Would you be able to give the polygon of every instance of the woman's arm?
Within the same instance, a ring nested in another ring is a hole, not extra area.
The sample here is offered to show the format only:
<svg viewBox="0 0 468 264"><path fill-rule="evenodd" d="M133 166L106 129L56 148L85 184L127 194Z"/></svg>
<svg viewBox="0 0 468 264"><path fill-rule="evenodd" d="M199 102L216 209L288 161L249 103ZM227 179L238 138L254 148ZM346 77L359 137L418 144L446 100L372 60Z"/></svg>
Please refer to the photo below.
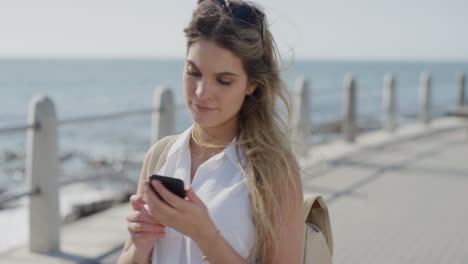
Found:
<svg viewBox="0 0 468 264"><path fill-rule="evenodd" d="M149 247L145 249L137 249L131 239L130 234L121 253L118 259L117 264L144 264L151 263L150 258L152 251L153 247ZM147 171L149 160L154 149L155 145L153 145L147 152L145 156L142 168L140 172L139 181L138 180L137 190L136 194L141 195L143 192L143 184L146 179Z"/></svg>
<svg viewBox="0 0 468 264"><path fill-rule="evenodd" d="M149 250L144 250L144 251L136 249L133 243L132 244L129 238L127 242L124 247L124 251L121 254L118 259L117 264L151 264L151 260L150 257L152 252L152 248ZM125 249L128 247L127 251ZM130 245L129 247L127 246Z"/></svg>
<svg viewBox="0 0 468 264"><path fill-rule="evenodd" d="M275 264L291 263L292 264L303 264L304 248L304 244L305 218L303 208L303 191L300 173L300 167L296 162L294 177L290 177L291 181L289 185L285 184L284 186L290 186L290 190L285 190L287 195L286 199L281 199L280 202L281 214L286 221L278 227L278 251L271 255L274 255L270 263Z"/></svg>
<svg viewBox="0 0 468 264"><path fill-rule="evenodd" d="M207 261L211 264L247 264L246 260L242 258L220 234L215 226L211 226L208 230L204 231L203 235L195 241L201 250L207 258Z"/></svg>
<svg viewBox="0 0 468 264"><path fill-rule="evenodd" d="M193 191L192 187L186 190L186 195L189 200L182 199L165 188L162 184L157 181L152 181L153 186L163 199L161 199L150 189L148 180L144 183L144 196L148 202L149 212L155 220L167 226L169 226L181 233L192 238L208 258L208 261L212 264L243 264L247 262L239 255L235 251L224 238L218 234L214 223L212 222L205 204L201 200ZM279 249L275 252L271 252L273 264L287 263L298 264L302 262L303 254L303 243L305 226L303 212L303 193L299 170L297 170L297 174L292 177L291 184L284 184L291 189L285 189L281 193L288 196L281 196L288 199L280 199L280 213L286 221L280 224L277 231L279 241Z"/></svg>
<svg viewBox="0 0 468 264"><path fill-rule="evenodd" d="M303 196L302 185L299 171L292 179L291 185L284 186L292 186L291 190L287 190L288 199L282 199L280 206L282 208L281 212L286 222L278 228L278 250L272 254L271 264L282 264L286 263L297 264L302 264L304 253L304 235L305 225L303 207ZM207 257L210 264L243 264L247 263L230 245L218 232L214 225L207 225L207 230L202 232L199 239L194 240Z"/></svg>
<svg viewBox="0 0 468 264"><path fill-rule="evenodd" d="M293 195L295 203L289 212L286 223L279 233L278 237L279 241L278 246L278 250L272 259L271 264L282 264L287 263L302 264L304 252L303 250L304 242L304 232L305 228L302 204L303 206L303 197L301 192L301 198L297 195ZM211 264L247 264L246 260L241 257L222 236L218 233L216 228L211 228L211 231L205 231L206 235L195 241L207 258L207 261Z"/></svg>
<svg viewBox="0 0 468 264"><path fill-rule="evenodd" d="M161 222L194 240L207 257L207 261L212 264L248 264L230 245L218 232L216 227L209 215L207 207L200 198L196 195L191 186L186 190L186 196L189 200L182 199L169 191L158 181L153 181L153 185L164 201L160 200L149 188L149 183L145 183L145 192L148 201L150 213L157 212L153 216L161 220Z"/></svg>

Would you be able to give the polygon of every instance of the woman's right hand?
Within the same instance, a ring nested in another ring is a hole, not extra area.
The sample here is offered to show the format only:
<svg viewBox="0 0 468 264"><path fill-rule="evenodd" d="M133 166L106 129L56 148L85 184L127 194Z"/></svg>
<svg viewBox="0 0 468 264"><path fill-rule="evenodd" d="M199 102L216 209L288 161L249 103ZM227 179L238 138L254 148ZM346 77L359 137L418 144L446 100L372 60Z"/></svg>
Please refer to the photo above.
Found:
<svg viewBox="0 0 468 264"><path fill-rule="evenodd" d="M165 226L153 219L144 206L146 203L142 195L135 194L130 197L130 200L133 210L127 217L128 226L128 230L130 233L130 238L133 243L137 249L152 249L156 241L161 238L165 237Z"/></svg>

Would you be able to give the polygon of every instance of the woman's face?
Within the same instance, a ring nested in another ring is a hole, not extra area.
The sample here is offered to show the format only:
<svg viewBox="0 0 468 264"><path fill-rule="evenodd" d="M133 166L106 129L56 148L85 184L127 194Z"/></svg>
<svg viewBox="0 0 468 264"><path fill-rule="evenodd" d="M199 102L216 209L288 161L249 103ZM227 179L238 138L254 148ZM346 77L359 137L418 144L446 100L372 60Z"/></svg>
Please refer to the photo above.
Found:
<svg viewBox="0 0 468 264"><path fill-rule="evenodd" d="M239 111L246 95L251 94L255 89L253 85L247 85L248 79L240 58L230 51L217 45L216 42L209 40L198 40L189 47L183 74L183 79L185 102L191 113L193 119L199 126L212 128L229 125L236 124Z"/></svg>

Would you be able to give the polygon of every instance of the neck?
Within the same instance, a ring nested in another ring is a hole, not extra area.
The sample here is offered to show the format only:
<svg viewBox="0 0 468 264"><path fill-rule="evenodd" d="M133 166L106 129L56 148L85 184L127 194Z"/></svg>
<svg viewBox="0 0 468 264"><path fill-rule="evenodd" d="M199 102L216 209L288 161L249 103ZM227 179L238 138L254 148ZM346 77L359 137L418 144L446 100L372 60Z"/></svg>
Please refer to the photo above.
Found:
<svg viewBox="0 0 468 264"><path fill-rule="evenodd" d="M237 118L224 123L216 127L203 127L198 125L199 132L198 135L198 140L202 142L200 143L215 144L225 143L229 144L235 136L237 136L239 132L239 123Z"/></svg>

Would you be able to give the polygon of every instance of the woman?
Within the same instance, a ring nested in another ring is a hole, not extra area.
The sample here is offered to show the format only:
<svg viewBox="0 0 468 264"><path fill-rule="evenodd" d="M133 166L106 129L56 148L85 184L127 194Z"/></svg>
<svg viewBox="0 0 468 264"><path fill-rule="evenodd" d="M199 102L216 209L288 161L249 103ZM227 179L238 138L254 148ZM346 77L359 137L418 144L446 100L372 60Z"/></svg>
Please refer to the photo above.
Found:
<svg viewBox="0 0 468 264"><path fill-rule="evenodd" d="M291 150L286 123L282 121L282 115L278 107L279 100L285 103L290 121L288 90L280 79L276 46L267 25L265 15L256 4L240 1L217 1L201 0L194 12L191 22L184 31L187 38L187 53L183 76L185 103L192 116L194 124L179 136L168 152L166 161L158 174L182 179L187 187L185 199L179 198L156 182L153 186L165 201L160 199L151 191L146 177L141 177L137 193L130 198L134 210L127 218L130 236L119 259L119 263L149 263L168 264L191 263L302 263L304 226L302 186L298 164ZM151 148L144 162L149 159Z"/></svg>

